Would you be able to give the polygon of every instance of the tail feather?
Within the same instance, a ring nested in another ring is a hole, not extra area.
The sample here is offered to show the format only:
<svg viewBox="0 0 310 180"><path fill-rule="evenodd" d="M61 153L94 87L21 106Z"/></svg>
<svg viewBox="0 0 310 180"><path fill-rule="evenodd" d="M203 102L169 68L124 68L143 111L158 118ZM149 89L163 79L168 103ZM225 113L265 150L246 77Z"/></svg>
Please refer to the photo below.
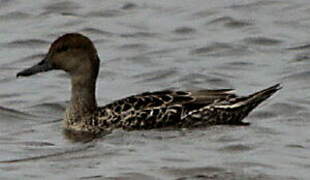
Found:
<svg viewBox="0 0 310 180"><path fill-rule="evenodd" d="M241 107L246 106L254 108L262 102L271 96L276 92L282 88L279 83L275 85L260 91L252 94L248 96L242 97L238 97L232 100L231 102L222 104L215 105L215 107L219 108L223 108L223 109L227 108L228 109L232 109Z"/></svg>
<svg viewBox="0 0 310 180"><path fill-rule="evenodd" d="M242 122L242 118L243 119L256 107L265 100L271 96L276 92L282 88L279 83L275 85L268 88L252 94L248 96L235 99L235 101L230 103L231 104L220 105L214 106L218 109L218 114L222 114L218 117L231 117L222 120L223 123L241 125L248 125L249 123Z"/></svg>
<svg viewBox="0 0 310 180"><path fill-rule="evenodd" d="M254 108L265 100L269 98L271 96L276 92L282 88L279 83L275 85L268 88L252 94L248 96L244 102L245 105L254 104L251 106L255 106L252 108Z"/></svg>
<svg viewBox="0 0 310 180"><path fill-rule="evenodd" d="M188 119L192 123L195 119L197 123L204 124L219 124L242 125L249 125L249 123L242 121L252 110L265 100L271 96L276 92L282 88L279 83L275 85L260 91L244 97L238 97L233 94L227 93L228 94L222 92L219 94L223 94L224 100L218 102L214 102L206 105L198 109L191 110L186 112L182 119ZM227 90L223 92L228 92Z"/></svg>

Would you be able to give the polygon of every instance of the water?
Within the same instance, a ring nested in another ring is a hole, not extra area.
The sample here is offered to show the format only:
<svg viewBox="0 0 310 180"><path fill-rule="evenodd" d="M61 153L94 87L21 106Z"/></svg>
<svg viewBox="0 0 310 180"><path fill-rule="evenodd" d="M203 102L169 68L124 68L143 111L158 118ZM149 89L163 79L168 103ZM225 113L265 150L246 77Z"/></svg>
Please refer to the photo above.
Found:
<svg viewBox="0 0 310 180"><path fill-rule="evenodd" d="M291 1L287 0L250 0L246 1L238 0L169 0L146 1L140 0L46 1L34 2L0 0L0 172L0 179L100 179L268 179L310 179L310 120L310 60L310 3L306 0ZM256 91L279 82L283 84L284 88L256 109L247 119L252 126L242 127L216 126L207 128L187 130L116 131L109 135L94 141L75 142L63 133L61 120L65 106L70 97L70 83L67 75L58 71L41 74L27 78L16 79L15 75L18 71L39 61L47 51L50 43L61 35L70 32L80 32L91 38L95 43L101 59L101 67L97 90L98 104L104 104L129 95L151 90L167 89L236 88L241 95Z"/></svg>

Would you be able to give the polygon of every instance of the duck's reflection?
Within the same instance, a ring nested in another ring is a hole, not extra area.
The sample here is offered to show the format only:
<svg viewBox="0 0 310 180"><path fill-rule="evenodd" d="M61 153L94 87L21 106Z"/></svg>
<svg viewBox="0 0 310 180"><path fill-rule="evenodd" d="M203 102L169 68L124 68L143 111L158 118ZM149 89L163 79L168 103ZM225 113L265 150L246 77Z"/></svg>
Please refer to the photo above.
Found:
<svg viewBox="0 0 310 180"><path fill-rule="evenodd" d="M65 138L72 142L79 142L86 143L92 141L97 138L99 138L105 135L109 134L109 132L94 133L80 131L76 131L68 129L64 129L63 132Z"/></svg>

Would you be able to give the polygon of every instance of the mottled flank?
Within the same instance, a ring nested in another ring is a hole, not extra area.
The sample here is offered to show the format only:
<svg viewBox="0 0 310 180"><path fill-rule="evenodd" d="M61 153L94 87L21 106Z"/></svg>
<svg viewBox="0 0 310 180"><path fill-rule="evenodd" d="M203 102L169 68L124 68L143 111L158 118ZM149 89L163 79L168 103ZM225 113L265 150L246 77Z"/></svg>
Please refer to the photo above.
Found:
<svg viewBox="0 0 310 180"><path fill-rule="evenodd" d="M146 129L169 127L185 127L187 128L200 127L220 124L239 125L248 125L249 123L242 121L249 113L252 110L259 104L281 88L278 84L267 89L246 97L239 97L225 90L207 90L194 92L180 91L167 91L149 92L138 95L128 97L114 102L103 107L99 107L85 122L85 128L89 131L98 132L104 130L110 130L114 128L121 128L129 130Z"/></svg>
<svg viewBox="0 0 310 180"><path fill-rule="evenodd" d="M64 35L53 42L47 55L40 63L17 74L17 76L29 76L39 72L43 72L55 69L62 69L71 75L72 87L72 93L70 105L67 107L65 117L65 128L76 131L96 133L108 132L116 128L122 128L128 130L148 129L170 127L197 127L214 125L218 124L241 125L249 125L242 121L256 106L265 100L281 88L279 84L245 97L239 97L232 93L232 89L211 90L189 91L172 91L168 90L164 91L147 92L122 99L102 107L97 106L95 94L96 82L99 69L99 58L94 45L88 38L80 34L73 33Z"/></svg>

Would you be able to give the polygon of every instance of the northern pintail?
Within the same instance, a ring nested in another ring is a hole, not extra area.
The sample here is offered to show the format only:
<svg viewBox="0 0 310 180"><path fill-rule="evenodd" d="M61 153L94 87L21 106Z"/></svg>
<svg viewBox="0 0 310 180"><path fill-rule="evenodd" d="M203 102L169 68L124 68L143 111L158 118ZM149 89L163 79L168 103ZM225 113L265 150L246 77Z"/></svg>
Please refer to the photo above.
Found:
<svg viewBox="0 0 310 180"><path fill-rule="evenodd" d="M37 73L53 70L64 70L71 76L71 103L67 106L64 118L64 127L70 130L89 133L101 133L105 131L110 131L116 128L122 128L128 130L150 129L155 128L174 127L189 128L221 124L238 125L247 125L250 124L242 121L254 108L281 88L279 84L273 86L245 97L241 97L234 94L231 89L188 91L176 91L168 90L151 92L147 92L127 97L113 102L102 107L97 107L95 92L97 76L99 71L99 65L100 61L95 47L91 40L82 34L76 33L70 33L62 36L52 43L44 59L35 65L18 73L17 76L30 76Z"/></svg>

